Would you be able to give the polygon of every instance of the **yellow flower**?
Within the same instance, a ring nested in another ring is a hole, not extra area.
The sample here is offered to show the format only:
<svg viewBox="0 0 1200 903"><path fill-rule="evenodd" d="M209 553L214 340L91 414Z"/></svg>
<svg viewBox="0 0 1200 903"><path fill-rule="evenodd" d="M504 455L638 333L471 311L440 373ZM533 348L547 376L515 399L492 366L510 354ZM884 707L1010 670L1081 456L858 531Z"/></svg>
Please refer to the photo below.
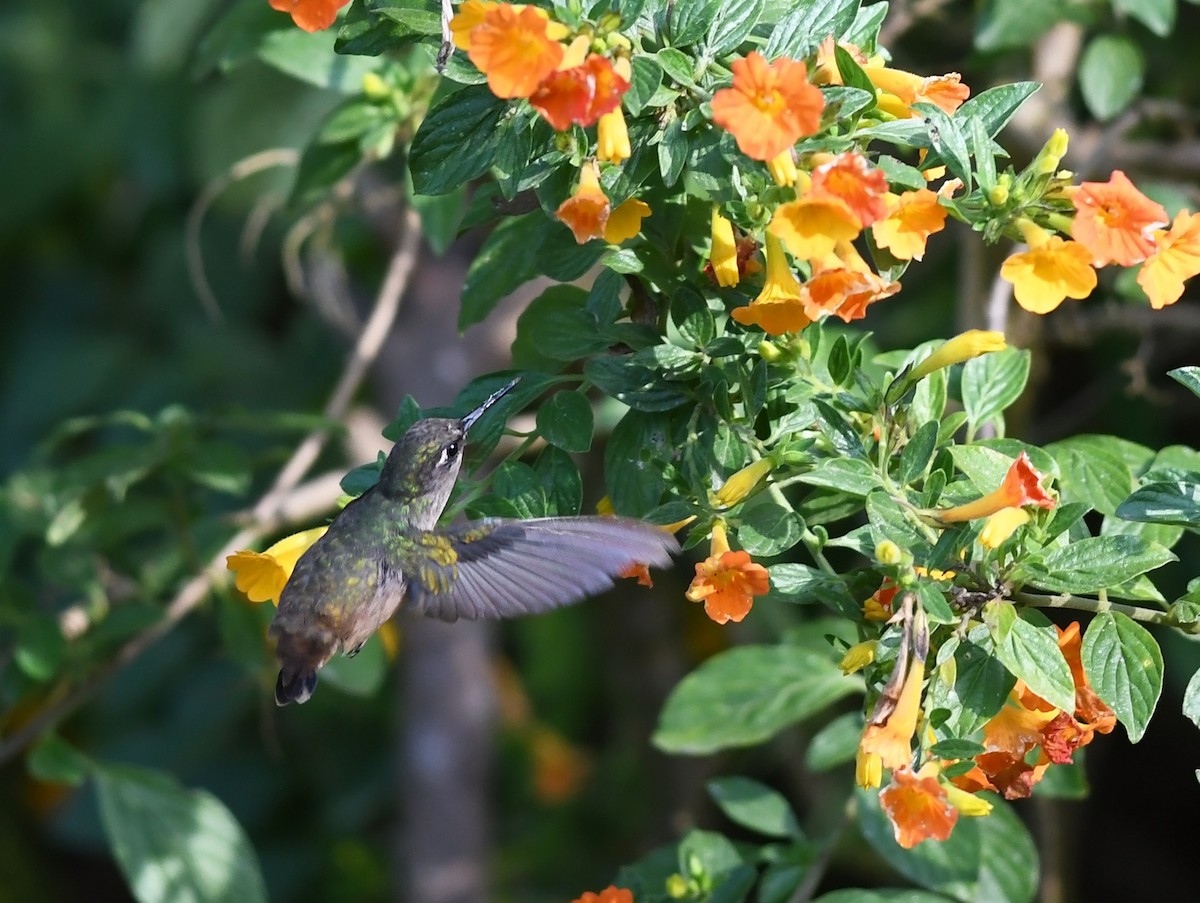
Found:
<svg viewBox="0 0 1200 903"><path fill-rule="evenodd" d="M788 187L794 185L797 179L798 172L791 148L788 148L767 162L768 168L776 184L782 187Z"/></svg>
<svg viewBox="0 0 1200 903"><path fill-rule="evenodd" d="M910 666L893 710L877 723L868 723L859 744L859 748L863 754L877 754L883 767L894 769L910 764L912 756L911 742L915 733L920 710L921 692L924 675L923 666L919 661Z"/></svg>
<svg viewBox="0 0 1200 903"><path fill-rule="evenodd" d="M600 116L597 125L597 157L600 161L618 164L631 157L631 146L627 126L620 106L610 112Z"/></svg>
<svg viewBox="0 0 1200 903"><path fill-rule="evenodd" d="M877 244L886 249L896 258L902 260L922 260L928 237L944 228L948 210L938 202L938 194L924 188L898 195L887 195L886 200L888 211L887 215L872 225L872 234Z"/></svg>
<svg viewBox="0 0 1200 903"><path fill-rule="evenodd" d="M943 787L947 800L961 815L969 817L979 817L989 815L993 807L991 803L975 794L970 793L951 784L945 784Z"/></svg>
<svg viewBox="0 0 1200 903"><path fill-rule="evenodd" d="M996 549L1013 534L1015 530L1030 520L1030 515L1023 507L1006 507L989 516L979 536L980 543L988 549Z"/></svg>
<svg viewBox="0 0 1200 903"><path fill-rule="evenodd" d="M801 330L812 322L805 310L804 297L800 284L792 271L781 242L775 235L768 233L766 241L767 274L763 289L750 305L734 309L731 315L736 321L744 325L756 324L772 336Z"/></svg>
<svg viewBox="0 0 1200 903"><path fill-rule="evenodd" d="M731 222L721 214L718 206L713 206L711 220L711 241L710 262L718 284L723 287L736 286L740 279L736 242Z"/></svg>
<svg viewBox="0 0 1200 903"><path fill-rule="evenodd" d="M781 204L776 210L768 227L768 236L780 239L794 256L807 260L822 258L833 253L839 242L850 242L857 238L862 228L861 222L847 202L842 198L831 195L819 196L807 195L796 200Z"/></svg>
<svg viewBox="0 0 1200 903"><path fill-rule="evenodd" d="M227 568L235 573L235 585L251 602L258 603L270 600L278 604L280 596L298 560L326 531L328 527L319 527L285 537L261 553L243 549L226 557Z"/></svg>
<svg viewBox="0 0 1200 903"><path fill-rule="evenodd" d="M880 757L877 753L865 753L860 745L856 753L855 779L858 786L864 789L878 788L882 781L882 763Z"/></svg>
<svg viewBox="0 0 1200 903"><path fill-rule="evenodd" d="M748 465L729 477L715 494L714 498L717 505L721 507L732 507L746 498L771 471L772 467L770 459L760 459Z"/></svg>
<svg viewBox="0 0 1200 903"><path fill-rule="evenodd" d="M978 357L985 354L1004 350L1007 346L1003 334L995 331L969 330L945 342L913 369L907 378L911 381L917 381L940 369Z"/></svg>
<svg viewBox="0 0 1200 903"><path fill-rule="evenodd" d="M1097 275L1092 266L1092 253L1083 245L1076 241L1069 241L1057 236L1044 236L1031 241L1029 250L1012 255L1002 264L1000 276L1014 285L1014 296L1018 304L1027 311L1039 314L1049 313L1058 307L1065 298L1082 299L1088 297L1097 285ZM1037 227L1024 228L1027 238L1037 234Z"/></svg>
<svg viewBox="0 0 1200 903"><path fill-rule="evenodd" d="M611 212L604 228L603 236L606 242L613 244L619 244L635 236L640 232L642 220L651 215L651 209L648 204L636 198L630 198L621 204Z"/></svg>
<svg viewBox="0 0 1200 903"><path fill-rule="evenodd" d="M863 669L874 661L878 640L869 640L852 645L844 655L839 666L844 675L852 674Z"/></svg>

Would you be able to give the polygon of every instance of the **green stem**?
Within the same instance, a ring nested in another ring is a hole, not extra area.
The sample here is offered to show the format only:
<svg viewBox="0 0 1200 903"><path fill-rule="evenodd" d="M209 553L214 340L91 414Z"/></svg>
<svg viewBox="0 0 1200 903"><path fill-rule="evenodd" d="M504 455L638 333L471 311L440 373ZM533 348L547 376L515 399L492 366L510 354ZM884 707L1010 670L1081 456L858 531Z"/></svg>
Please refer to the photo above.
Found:
<svg viewBox="0 0 1200 903"><path fill-rule="evenodd" d="M1118 612L1126 615L1136 621L1169 626L1178 626L1170 613L1101 599L1091 599L1070 594L1046 595L1024 592L1017 592L1012 595L1013 600L1033 607L1044 608L1065 608L1095 613Z"/></svg>

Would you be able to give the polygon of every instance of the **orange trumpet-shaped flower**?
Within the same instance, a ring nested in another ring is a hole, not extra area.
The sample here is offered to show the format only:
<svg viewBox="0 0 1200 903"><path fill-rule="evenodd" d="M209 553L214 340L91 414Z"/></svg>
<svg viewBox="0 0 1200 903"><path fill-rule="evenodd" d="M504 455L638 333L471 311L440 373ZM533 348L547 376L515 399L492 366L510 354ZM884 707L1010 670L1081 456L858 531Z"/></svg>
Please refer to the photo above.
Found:
<svg viewBox="0 0 1200 903"><path fill-rule="evenodd" d="M1029 505L1050 509L1054 507L1056 499L1040 486L1044 476L1033 467L1026 453L1022 452L1010 467L1000 487L982 498L966 504L930 512L944 523L954 523L986 517L1008 507L1023 507Z"/></svg>
<svg viewBox="0 0 1200 903"><path fill-rule="evenodd" d="M1022 308L1032 313L1043 314L1053 311L1067 298L1080 299L1088 297L1097 285L1097 277L1092 265L1092 252L1078 241L1067 241L1058 236L1043 236L1035 246L1032 240L1030 249L1011 255L1001 266L1001 277L1013 284L1015 299ZM1031 235L1035 234L1034 227L1027 230Z"/></svg>
<svg viewBox="0 0 1200 903"><path fill-rule="evenodd" d="M769 575L765 567L752 561L747 551L730 551L723 524L714 524L709 557L695 566L696 574L685 595L690 602L704 601L707 616L720 625L730 621L739 622L752 610L753 598L769 591Z"/></svg>
<svg viewBox="0 0 1200 903"><path fill-rule="evenodd" d="M519 9L508 4L499 4L485 11L482 21L470 29L468 57L487 77L489 88L497 97L506 99L531 96L544 79L557 69L565 53L563 46L551 36L550 20L544 11L528 6Z"/></svg>
<svg viewBox="0 0 1200 903"><path fill-rule="evenodd" d="M809 260L821 258L832 253L839 242L853 241L861 232L862 223L848 203L840 197L827 194L819 196L811 193L778 206L768 227L768 234L781 240L790 252L798 258Z"/></svg>
<svg viewBox="0 0 1200 903"><path fill-rule="evenodd" d="M732 87L717 90L711 102L714 123L734 135L740 150L752 159L770 161L805 136L814 134L819 130L824 101L821 91L808 81L804 62L781 58L769 63L755 50L746 57L734 61Z"/></svg>
<svg viewBox="0 0 1200 903"><path fill-rule="evenodd" d="M583 244L592 239L602 237L610 215L611 207L609 200L600 187L597 169L593 163L585 163L581 169L579 184L574 193L557 208L554 216L570 228L577 242Z"/></svg>
<svg viewBox="0 0 1200 903"><path fill-rule="evenodd" d="M1154 234L1156 250L1145 262L1137 276L1137 282L1146 293L1153 308L1158 309L1174 303L1182 296L1185 281L1200 273L1200 214L1181 210L1176 216L1169 230L1157 230Z"/></svg>
<svg viewBox="0 0 1200 903"><path fill-rule="evenodd" d="M883 767L894 769L909 765L912 758L911 742L915 733L920 712L921 692L924 675L923 665L920 661L910 664L894 708L881 721L868 723L860 740L859 751L864 755L877 755Z"/></svg>
<svg viewBox="0 0 1200 903"><path fill-rule="evenodd" d="M711 247L709 261L713 274L718 284L723 287L736 286L740 280L737 248L732 223L720 213L720 209L713 205L711 217Z"/></svg>
<svg viewBox="0 0 1200 903"><path fill-rule="evenodd" d="M947 790L938 779L939 768L935 762L929 762L915 773L907 763L893 770L891 784L879 793L882 807L892 824L897 844L909 850L922 841L931 838L942 841L948 839L960 812L949 800Z"/></svg>
<svg viewBox="0 0 1200 903"><path fill-rule="evenodd" d="M887 215L872 225L872 233L877 245L888 250L898 260L922 260L929 236L944 229L948 211L939 202L936 192L924 188L913 191L908 191L898 196L888 194L886 201L888 209Z"/></svg>
<svg viewBox="0 0 1200 903"><path fill-rule="evenodd" d="M865 157L855 150L837 155L832 161L819 165L812 173L811 193L813 197L832 196L844 201L863 227L870 225L884 217L888 211L886 199L888 184L882 171L871 167Z"/></svg>
<svg viewBox="0 0 1200 903"><path fill-rule="evenodd" d="M756 324L770 335L778 335L801 330L812 322L806 311L804 294L800 284L792 270L780 240L769 232L766 238L766 279L762 291L749 305L734 309L731 314L736 321L744 325Z"/></svg>
<svg viewBox="0 0 1200 903"><path fill-rule="evenodd" d="M591 53L581 65L552 72L540 83L529 97L531 105L558 131L566 130L573 123L585 126L593 125L603 116L616 110L630 85L629 80L618 73L609 59L601 55Z"/></svg>
<svg viewBox="0 0 1200 903"><path fill-rule="evenodd" d="M315 32L329 28L336 20L338 11L351 0L269 0L270 8L283 12L289 13L297 26L308 32Z"/></svg>
<svg viewBox="0 0 1200 903"><path fill-rule="evenodd" d="M812 276L803 286L806 314L815 320L824 313L836 315L846 323L865 317L869 305L900 292L900 282L887 282L873 271L850 242L838 242L834 253L813 262Z"/></svg>
<svg viewBox="0 0 1200 903"><path fill-rule="evenodd" d="M1090 250L1096 267L1112 263L1122 266L1131 266L1147 258L1154 250L1153 231L1166 225L1168 218L1164 208L1141 193L1121 170L1116 170L1107 183L1083 182L1071 197L1077 212L1072 225L1072 237Z"/></svg>

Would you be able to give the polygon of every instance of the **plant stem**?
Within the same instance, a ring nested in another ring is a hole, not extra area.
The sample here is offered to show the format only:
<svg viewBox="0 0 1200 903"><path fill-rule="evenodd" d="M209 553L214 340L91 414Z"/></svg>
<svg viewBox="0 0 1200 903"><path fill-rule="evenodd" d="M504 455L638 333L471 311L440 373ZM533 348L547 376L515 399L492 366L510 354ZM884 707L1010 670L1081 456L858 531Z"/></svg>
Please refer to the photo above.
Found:
<svg viewBox="0 0 1200 903"><path fill-rule="evenodd" d="M1066 608L1095 613L1118 612L1126 615L1133 620L1169 626L1177 626L1170 612L1149 609L1127 604L1075 596L1071 594L1046 595L1026 592L1013 593L1013 600L1033 607L1044 608Z"/></svg>

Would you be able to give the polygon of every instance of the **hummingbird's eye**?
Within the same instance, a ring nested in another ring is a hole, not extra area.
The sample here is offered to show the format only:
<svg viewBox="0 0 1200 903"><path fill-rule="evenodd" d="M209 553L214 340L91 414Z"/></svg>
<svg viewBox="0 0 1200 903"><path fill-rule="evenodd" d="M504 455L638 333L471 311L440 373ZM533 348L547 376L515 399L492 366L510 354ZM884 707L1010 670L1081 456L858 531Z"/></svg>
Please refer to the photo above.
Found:
<svg viewBox="0 0 1200 903"><path fill-rule="evenodd" d="M446 445L442 452L441 459L439 463L444 466L449 464L456 460L460 451L460 444L457 440Z"/></svg>

